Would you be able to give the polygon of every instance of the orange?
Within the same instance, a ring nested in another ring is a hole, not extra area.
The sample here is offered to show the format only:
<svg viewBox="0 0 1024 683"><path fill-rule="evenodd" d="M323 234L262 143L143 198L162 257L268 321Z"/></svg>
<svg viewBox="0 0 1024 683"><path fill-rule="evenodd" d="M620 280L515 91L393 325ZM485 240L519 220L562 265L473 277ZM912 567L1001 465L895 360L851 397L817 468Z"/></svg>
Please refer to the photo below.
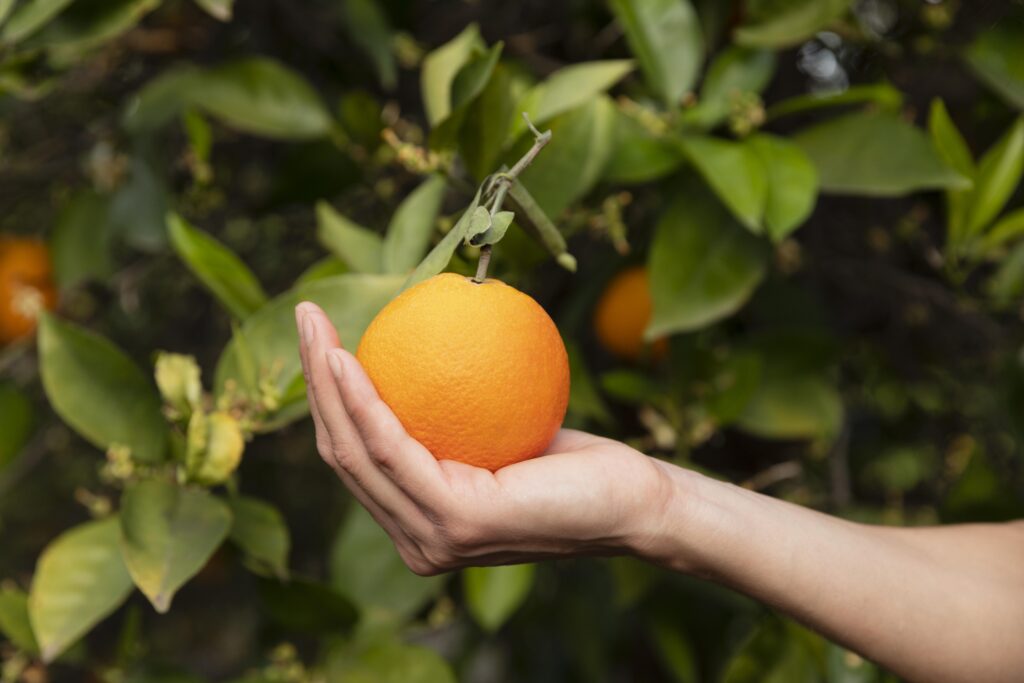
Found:
<svg viewBox="0 0 1024 683"><path fill-rule="evenodd" d="M626 360L637 360L648 354L655 359L663 357L667 351L667 341L663 339L654 340L649 349L643 334L651 319L653 307L647 272L641 265L624 270L616 275L607 286L596 306L594 321L595 333L602 346L612 353Z"/></svg>
<svg viewBox="0 0 1024 683"><path fill-rule="evenodd" d="M25 238L1 237L0 242L0 344L5 344L31 334L35 329L40 311L52 309L56 305L57 292L52 279L52 267L48 248L41 241Z"/></svg>
<svg viewBox="0 0 1024 683"><path fill-rule="evenodd" d="M408 432L440 460L453 460L493 470L542 454L562 424L570 394L567 352L556 326L536 300L492 278L477 285L469 278L448 272L426 280L400 294L380 311L363 335L356 354L384 402L392 409Z"/></svg>

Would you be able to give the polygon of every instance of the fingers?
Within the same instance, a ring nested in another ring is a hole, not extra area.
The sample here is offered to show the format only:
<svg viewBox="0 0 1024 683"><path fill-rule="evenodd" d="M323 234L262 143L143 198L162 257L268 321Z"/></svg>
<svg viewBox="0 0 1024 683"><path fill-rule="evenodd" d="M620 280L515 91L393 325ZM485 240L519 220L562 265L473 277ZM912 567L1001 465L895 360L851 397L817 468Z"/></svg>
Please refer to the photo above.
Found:
<svg viewBox="0 0 1024 683"><path fill-rule="evenodd" d="M328 352L329 362L335 373L335 380L345 408L367 449L369 456L378 467L412 498L431 509L443 506L450 498L444 477L438 462L429 451L407 433L396 416L381 399L369 378L355 357L345 349L335 348Z"/></svg>

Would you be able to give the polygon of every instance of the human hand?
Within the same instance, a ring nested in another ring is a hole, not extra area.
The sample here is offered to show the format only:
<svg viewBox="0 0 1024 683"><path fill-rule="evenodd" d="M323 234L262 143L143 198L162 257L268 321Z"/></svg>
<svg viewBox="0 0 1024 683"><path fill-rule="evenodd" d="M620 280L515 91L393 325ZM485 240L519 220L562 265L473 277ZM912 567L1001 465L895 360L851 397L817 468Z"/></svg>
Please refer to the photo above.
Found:
<svg viewBox="0 0 1024 683"><path fill-rule="evenodd" d="M303 366L320 455L393 540L404 562L418 575L432 575L468 565L508 564L558 556L652 552L675 488L669 466L616 441L572 430L560 430L544 455L493 472L454 461L437 461L425 447L408 435L393 412L382 401L356 358L340 346L336 330L318 306L304 302L296 310Z"/></svg>

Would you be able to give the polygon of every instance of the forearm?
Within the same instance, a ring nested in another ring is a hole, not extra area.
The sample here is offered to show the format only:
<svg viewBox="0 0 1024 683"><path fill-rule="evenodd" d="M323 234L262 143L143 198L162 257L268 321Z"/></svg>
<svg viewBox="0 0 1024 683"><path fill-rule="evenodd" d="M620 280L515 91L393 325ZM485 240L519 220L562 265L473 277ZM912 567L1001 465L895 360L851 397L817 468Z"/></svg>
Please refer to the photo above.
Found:
<svg viewBox="0 0 1024 683"><path fill-rule="evenodd" d="M1024 535L1017 525L955 527L940 529L893 529L855 524L668 466L674 492L661 516L659 533L645 542L639 552L671 568L715 580L772 605L838 641L910 679L934 681L1019 680L1024 667Z"/></svg>

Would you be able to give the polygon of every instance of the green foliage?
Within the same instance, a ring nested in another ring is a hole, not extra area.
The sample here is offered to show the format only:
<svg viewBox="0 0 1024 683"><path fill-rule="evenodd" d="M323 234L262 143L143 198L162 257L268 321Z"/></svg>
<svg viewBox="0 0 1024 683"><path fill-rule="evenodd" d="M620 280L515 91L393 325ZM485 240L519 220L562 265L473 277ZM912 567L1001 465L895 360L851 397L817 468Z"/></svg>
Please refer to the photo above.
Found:
<svg viewBox="0 0 1024 683"><path fill-rule="evenodd" d="M556 320L568 347L572 379L566 426L602 434L679 465L850 518L897 524L1006 520L1024 516L1019 416L1024 407L1020 311L1024 288L1024 70L1024 31L1016 8L837 0L614 0L539 6L518 14L487 3L308 2L236 3L231 0L0 0L0 181L4 233L44 237L61 301L30 336L0 349L0 646L5 673L61 658L49 676L117 681L393 681L566 680L881 681L894 679L872 663L729 592L626 557L466 569L456 578L415 576L372 515L348 496L317 456L308 414L293 315L299 301L319 303L352 352L375 314L400 291L446 270L472 275L482 252L490 256L490 273L535 296ZM644 336L659 346L637 360L619 360L602 349L591 324L603 291L616 272L645 263L651 298ZM113 618L136 585L161 615L139 598Z"/></svg>

